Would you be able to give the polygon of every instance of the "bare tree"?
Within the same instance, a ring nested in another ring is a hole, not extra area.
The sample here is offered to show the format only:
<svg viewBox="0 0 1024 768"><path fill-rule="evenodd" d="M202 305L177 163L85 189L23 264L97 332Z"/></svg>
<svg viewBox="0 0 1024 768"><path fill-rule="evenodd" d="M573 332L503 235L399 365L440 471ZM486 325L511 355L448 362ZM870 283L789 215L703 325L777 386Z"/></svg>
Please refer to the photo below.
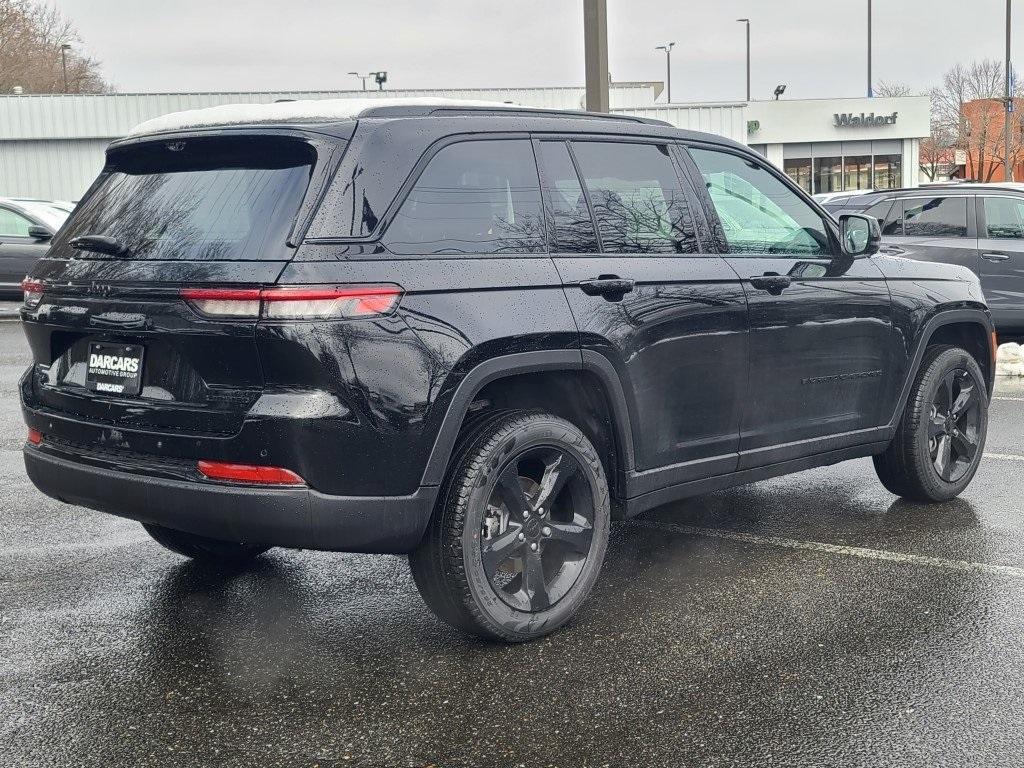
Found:
<svg viewBox="0 0 1024 768"><path fill-rule="evenodd" d="M874 96L879 97L898 97L915 95L911 87L905 84L886 81L880 81L873 89Z"/></svg>
<svg viewBox="0 0 1024 768"><path fill-rule="evenodd" d="M72 23L53 7L33 0L0 0L0 94L10 94L15 86L21 86L26 93L58 93L65 92L64 61L67 73L67 92L76 93L108 92L112 88L103 78L98 61L81 53L82 42ZM73 47L65 52L62 62L62 49L65 45Z"/></svg>
<svg viewBox="0 0 1024 768"><path fill-rule="evenodd" d="M1003 62L987 59L969 65L957 64L944 75L942 85L931 90L932 118L931 138L921 143L921 168L933 180L941 165L949 165L956 149L966 150L968 163L967 175L982 181L989 181L1004 164L1003 111L1003 98L1005 78ZM1011 162L1015 164L1024 156L1024 144L1021 139L1020 118L1015 114L1011 117L1013 141L1010 148ZM965 111L965 105L973 105Z"/></svg>

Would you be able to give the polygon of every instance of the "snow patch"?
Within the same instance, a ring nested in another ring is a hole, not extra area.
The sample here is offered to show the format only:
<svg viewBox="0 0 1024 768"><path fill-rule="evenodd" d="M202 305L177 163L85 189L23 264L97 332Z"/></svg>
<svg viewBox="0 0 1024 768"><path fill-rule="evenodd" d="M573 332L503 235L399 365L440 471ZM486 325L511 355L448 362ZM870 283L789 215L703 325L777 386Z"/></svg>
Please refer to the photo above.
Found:
<svg viewBox="0 0 1024 768"><path fill-rule="evenodd" d="M372 107L409 106L508 108L513 105L490 101L454 99L439 97L402 97L398 98L367 98L304 100L258 104L254 103L230 104L171 113L142 122L129 131L128 137L196 128L250 124L300 122L328 122L355 118L363 111Z"/></svg>
<svg viewBox="0 0 1024 768"><path fill-rule="evenodd" d="M1004 376L1011 376L1024 377L1024 349L1018 343L1008 343L1000 346L997 353L997 375Z"/></svg>

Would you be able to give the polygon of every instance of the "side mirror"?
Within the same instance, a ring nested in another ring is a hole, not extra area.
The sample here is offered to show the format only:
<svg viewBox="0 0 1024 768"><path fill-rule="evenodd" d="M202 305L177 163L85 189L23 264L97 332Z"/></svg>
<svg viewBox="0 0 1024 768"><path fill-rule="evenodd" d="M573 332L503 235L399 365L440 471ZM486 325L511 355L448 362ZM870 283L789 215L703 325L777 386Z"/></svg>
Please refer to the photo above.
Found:
<svg viewBox="0 0 1024 768"><path fill-rule="evenodd" d="M53 233L47 228L41 225L31 225L28 230L28 235L35 239L44 241L49 240L53 237Z"/></svg>
<svg viewBox="0 0 1024 768"><path fill-rule="evenodd" d="M881 238L881 230L878 220L872 216L861 214L841 214L839 219L841 247L845 256L858 257L870 256L879 250Z"/></svg>

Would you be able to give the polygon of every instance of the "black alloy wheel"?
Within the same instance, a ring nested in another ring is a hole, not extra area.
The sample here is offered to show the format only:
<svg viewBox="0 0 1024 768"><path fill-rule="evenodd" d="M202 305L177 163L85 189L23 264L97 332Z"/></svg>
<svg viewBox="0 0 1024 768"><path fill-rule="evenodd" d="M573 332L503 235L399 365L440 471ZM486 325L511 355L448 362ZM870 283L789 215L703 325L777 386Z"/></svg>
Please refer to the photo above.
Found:
<svg viewBox="0 0 1024 768"><path fill-rule="evenodd" d="M971 468L979 447L979 435L982 409L979 388L965 369L953 369L942 378L931 406L928 427L929 452L936 472L944 481L954 483L962 479Z"/></svg>
<svg viewBox="0 0 1024 768"><path fill-rule="evenodd" d="M956 497L970 484L982 460L987 429L989 394L985 378L978 361L964 348L945 345L935 345L927 349L914 379L906 405L892 441L883 452L873 457L875 469L884 486L898 496L921 502L943 502Z"/></svg>
<svg viewBox="0 0 1024 768"><path fill-rule="evenodd" d="M608 541L611 515L610 496L603 463L594 446L576 425L552 414L538 411L506 410L481 415L463 431L424 540L409 558L415 582L426 603L441 619L460 629L485 638L520 642L542 637L567 622L579 610L598 578Z"/></svg>
<svg viewBox="0 0 1024 768"><path fill-rule="evenodd" d="M594 527L594 505L591 490L578 462L567 452L555 446L536 446L528 449L509 460L499 474L485 514L481 532L481 554L484 571L496 595L509 606L519 611L534 612L546 610L563 598L579 577L592 546Z"/></svg>

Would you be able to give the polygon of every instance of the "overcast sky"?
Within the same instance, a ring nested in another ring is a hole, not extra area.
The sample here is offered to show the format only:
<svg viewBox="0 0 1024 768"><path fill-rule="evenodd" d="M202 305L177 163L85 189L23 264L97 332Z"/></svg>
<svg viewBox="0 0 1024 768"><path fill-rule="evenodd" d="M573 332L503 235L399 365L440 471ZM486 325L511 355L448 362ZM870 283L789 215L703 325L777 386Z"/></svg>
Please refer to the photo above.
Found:
<svg viewBox="0 0 1024 768"><path fill-rule="evenodd" d="M359 84L347 71L388 70L390 88L579 85L583 83L582 0L172 0L55 0L56 5L76 24L89 52L103 62L104 73L119 91L290 90L353 88ZM610 69L615 80L664 79L664 54L653 47L670 40L677 43L673 56L673 101L742 99L744 92L744 48L742 16L752 19L753 97L769 99L776 83L788 84L787 97L801 98L865 95L866 0L609 0ZM952 64L986 57L1003 58L1004 0L874 0L875 80L900 81L920 90L935 84ZM1024 2L1020 4L1013 34L1024 47Z"/></svg>

